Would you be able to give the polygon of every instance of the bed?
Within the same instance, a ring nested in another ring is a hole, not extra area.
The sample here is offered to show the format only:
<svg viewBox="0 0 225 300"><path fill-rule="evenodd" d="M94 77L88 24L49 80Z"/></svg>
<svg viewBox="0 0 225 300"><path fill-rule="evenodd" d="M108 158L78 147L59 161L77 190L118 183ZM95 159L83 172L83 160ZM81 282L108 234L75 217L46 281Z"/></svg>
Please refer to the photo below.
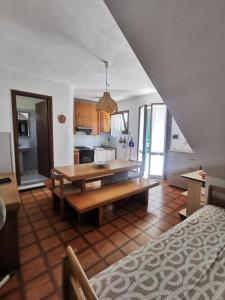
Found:
<svg viewBox="0 0 225 300"><path fill-rule="evenodd" d="M225 189L215 189L210 187L210 195L211 203L215 205L206 205L184 221L168 231L157 239L136 251L126 257L97 275L88 282L86 282L88 286L84 286L79 277L77 280L81 287L86 299L116 300L131 299L200 299L225 299L225 209L221 207L225 204L220 197L212 197L213 190L216 194L225 193ZM67 285L63 292L68 293ZM90 290L90 295L85 294ZM78 274L72 271L73 275ZM72 259L68 260L72 263Z"/></svg>

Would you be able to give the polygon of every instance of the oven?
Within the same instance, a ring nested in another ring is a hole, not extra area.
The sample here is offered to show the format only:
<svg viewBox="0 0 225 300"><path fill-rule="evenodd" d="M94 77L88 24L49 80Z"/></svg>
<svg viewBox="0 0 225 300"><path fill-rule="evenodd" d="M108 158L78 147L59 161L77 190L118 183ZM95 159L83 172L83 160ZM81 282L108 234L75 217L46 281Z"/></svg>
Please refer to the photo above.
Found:
<svg viewBox="0 0 225 300"><path fill-rule="evenodd" d="M80 157L80 162L79 160L80 164L86 163L90 163L94 161L94 151L93 149L91 150L81 150L79 151Z"/></svg>
<svg viewBox="0 0 225 300"><path fill-rule="evenodd" d="M79 163L82 164L86 163L90 163L94 161L94 149L88 147L82 146L78 146L75 148L79 150Z"/></svg>

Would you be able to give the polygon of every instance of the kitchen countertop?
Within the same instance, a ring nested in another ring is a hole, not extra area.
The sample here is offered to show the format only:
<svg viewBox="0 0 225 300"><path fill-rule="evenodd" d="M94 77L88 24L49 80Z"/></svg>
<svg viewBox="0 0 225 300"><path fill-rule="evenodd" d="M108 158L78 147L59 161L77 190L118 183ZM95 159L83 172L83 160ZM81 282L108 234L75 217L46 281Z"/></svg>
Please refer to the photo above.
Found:
<svg viewBox="0 0 225 300"><path fill-rule="evenodd" d="M97 146L95 147L94 148L94 149L99 148L107 150L111 150L116 148L108 146Z"/></svg>
<svg viewBox="0 0 225 300"><path fill-rule="evenodd" d="M93 150L94 148L94 150L98 148L106 150L112 150L116 148L108 146L107 147L101 146L96 146L92 147L88 147L91 148L87 150ZM80 146L74 146L74 150L81 150L78 148L76 148Z"/></svg>
<svg viewBox="0 0 225 300"><path fill-rule="evenodd" d="M0 176L0 178L10 177L12 181L10 182L0 184L0 195L2 198L5 204L7 211L20 209L19 208L20 206L20 198L17 184L16 175L15 173L1 173Z"/></svg>

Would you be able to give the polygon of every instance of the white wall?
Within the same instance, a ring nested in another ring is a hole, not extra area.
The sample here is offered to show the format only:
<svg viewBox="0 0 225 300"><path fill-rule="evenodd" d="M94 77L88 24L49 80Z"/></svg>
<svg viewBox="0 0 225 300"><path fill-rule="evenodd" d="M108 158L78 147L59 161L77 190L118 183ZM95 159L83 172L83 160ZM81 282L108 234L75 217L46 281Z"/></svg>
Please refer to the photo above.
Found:
<svg viewBox="0 0 225 300"><path fill-rule="evenodd" d="M134 142L135 146L136 147L132 148L131 159L136 160L137 160L138 131L139 113L139 107L146 104L149 105L152 103L161 103L163 102L159 94L157 93L152 93L147 96L131 99L118 102L118 107L119 111L128 110L129 110L129 125L130 137L132 137ZM112 138L111 137L110 145L116 148L116 154L119 159L129 158L129 149L126 150L118 141L118 139ZM125 157L125 153L126 151L126 155Z"/></svg>
<svg viewBox="0 0 225 300"><path fill-rule="evenodd" d="M53 97L53 132L54 154L54 162L55 166L65 165L73 163L73 89L68 85L38 78L4 70L0 70L0 132L9 132L13 134L11 99L11 89L13 89L47 95ZM57 119L57 116L62 113L68 118L65 124L60 124Z"/></svg>
<svg viewBox="0 0 225 300"><path fill-rule="evenodd" d="M36 108L36 103L39 103L43 101L43 99L39 99L30 97L29 98L24 96L18 96L16 97L17 103L17 109L20 110L24 110L22 109L29 110L35 110ZM33 100L31 101L28 100Z"/></svg>
<svg viewBox="0 0 225 300"><path fill-rule="evenodd" d="M225 76L225 41L224 37L225 27L225 0L190 0L186 1L176 0L167 1L163 0L142 0L138 1L122 0L104 0L109 8L142 65L181 129L201 164L211 176L225 179Z"/></svg>
<svg viewBox="0 0 225 300"><path fill-rule="evenodd" d="M170 149L171 151L184 152L193 153L193 152L190 146L184 136L179 127L175 121L176 120L172 119L171 130L171 136ZM175 138L174 140L173 135L177 135L178 137L176 140Z"/></svg>

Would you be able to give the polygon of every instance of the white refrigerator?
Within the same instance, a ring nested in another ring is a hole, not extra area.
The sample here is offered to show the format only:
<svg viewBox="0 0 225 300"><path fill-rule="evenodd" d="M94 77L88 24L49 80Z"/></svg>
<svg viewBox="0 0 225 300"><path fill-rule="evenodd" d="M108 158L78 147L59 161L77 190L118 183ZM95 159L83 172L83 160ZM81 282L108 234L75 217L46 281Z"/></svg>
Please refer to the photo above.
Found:
<svg viewBox="0 0 225 300"><path fill-rule="evenodd" d="M12 151L11 138L11 134L7 132L0 132L0 173L10 173L13 171L12 162Z"/></svg>

